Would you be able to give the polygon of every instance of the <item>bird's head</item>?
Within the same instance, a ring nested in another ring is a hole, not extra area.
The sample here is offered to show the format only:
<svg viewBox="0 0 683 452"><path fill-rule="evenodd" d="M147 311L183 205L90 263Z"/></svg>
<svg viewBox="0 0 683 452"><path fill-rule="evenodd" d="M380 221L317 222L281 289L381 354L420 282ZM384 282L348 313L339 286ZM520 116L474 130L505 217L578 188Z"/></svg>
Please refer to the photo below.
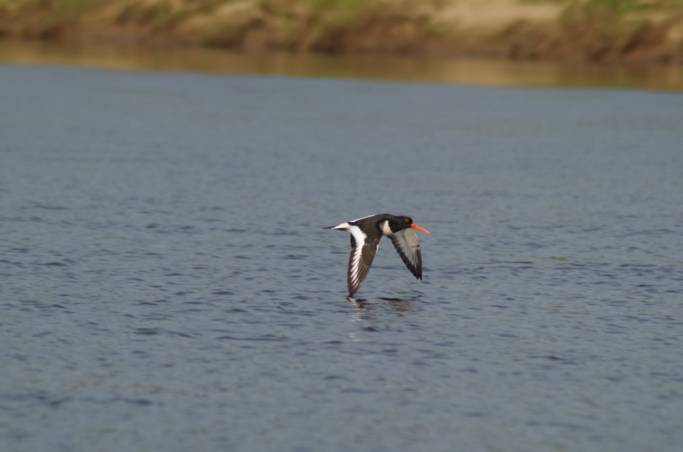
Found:
<svg viewBox="0 0 683 452"><path fill-rule="evenodd" d="M395 233L407 228L411 228L429 235L431 232L425 228L421 226L414 223L412 218L407 216L396 216L388 220L391 231Z"/></svg>

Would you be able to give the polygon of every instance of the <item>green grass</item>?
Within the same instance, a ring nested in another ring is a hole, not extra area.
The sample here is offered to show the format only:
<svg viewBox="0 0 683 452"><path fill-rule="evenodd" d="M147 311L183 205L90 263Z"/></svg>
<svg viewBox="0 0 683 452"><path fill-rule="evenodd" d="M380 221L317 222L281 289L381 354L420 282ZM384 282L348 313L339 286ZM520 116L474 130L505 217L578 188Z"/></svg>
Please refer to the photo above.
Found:
<svg viewBox="0 0 683 452"><path fill-rule="evenodd" d="M10 9L16 11L39 11L48 10L54 21L76 17L84 12L105 2L106 0L10 0L0 0L0 8Z"/></svg>
<svg viewBox="0 0 683 452"><path fill-rule="evenodd" d="M639 12L683 12L683 0L519 0L520 3L535 4L549 3L554 4L563 4L568 8L579 8L596 12L609 12L613 14L625 14Z"/></svg>
<svg viewBox="0 0 683 452"><path fill-rule="evenodd" d="M78 13L91 7L102 1L103 0L61 0L57 2L59 9L67 13Z"/></svg>
<svg viewBox="0 0 683 452"><path fill-rule="evenodd" d="M345 11L352 12L362 8L370 2L363 0L308 0L309 5L313 11L318 12L334 10L339 11Z"/></svg>

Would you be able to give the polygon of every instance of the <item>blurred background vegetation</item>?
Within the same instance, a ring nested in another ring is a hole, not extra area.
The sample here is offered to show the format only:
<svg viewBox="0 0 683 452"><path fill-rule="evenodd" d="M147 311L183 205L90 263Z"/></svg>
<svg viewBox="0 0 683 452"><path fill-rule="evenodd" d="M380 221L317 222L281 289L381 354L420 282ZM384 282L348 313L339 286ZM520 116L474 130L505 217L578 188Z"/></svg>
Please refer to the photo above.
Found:
<svg viewBox="0 0 683 452"><path fill-rule="evenodd" d="M683 63L683 0L375 0L0 0L0 40L22 39L77 43L102 43L131 46L206 46L253 52L279 51L341 53L437 54L523 59L580 60L599 62L621 61Z"/></svg>

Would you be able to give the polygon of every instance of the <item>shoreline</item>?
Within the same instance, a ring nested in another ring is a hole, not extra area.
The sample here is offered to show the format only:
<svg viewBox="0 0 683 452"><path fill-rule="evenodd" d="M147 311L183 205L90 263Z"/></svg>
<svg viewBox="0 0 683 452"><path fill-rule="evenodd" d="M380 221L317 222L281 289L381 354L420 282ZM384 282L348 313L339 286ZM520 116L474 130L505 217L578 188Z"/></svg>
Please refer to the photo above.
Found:
<svg viewBox="0 0 683 452"><path fill-rule="evenodd" d="M427 1L419 4L401 0L269 0L214 1L162 0L145 0L140 2L84 0L69 1L69 9L57 0L0 0L0 40L32 40L71 44L99 44L129 46L200 47L259 53L278 52L330 54L423 55L453 57L497 58L512 60L571 61L598 63L642 63L683 64L683 7L664 10L660 8L621 10L595 7L599 0L585 0L581 2L551 1L494 0L483 6L477 2L462 0Z"/></svg>
<svg viewBox="0 0 683 452"><path fill-rule="evenodd" d="M487 58L447 58L425 55L397 55L353 54L335 55L314 53L274 52L255 53L196 47L110 46L101 44L73 45L40 41L0 41L0 63L41 66L72 66L107 70L181 72L212 74L303 77L467 85L476 86L591 88L604 88L679 91L683 90L683 66L628 63L600 64L595 63L539 60L518 60Z"/></svg>

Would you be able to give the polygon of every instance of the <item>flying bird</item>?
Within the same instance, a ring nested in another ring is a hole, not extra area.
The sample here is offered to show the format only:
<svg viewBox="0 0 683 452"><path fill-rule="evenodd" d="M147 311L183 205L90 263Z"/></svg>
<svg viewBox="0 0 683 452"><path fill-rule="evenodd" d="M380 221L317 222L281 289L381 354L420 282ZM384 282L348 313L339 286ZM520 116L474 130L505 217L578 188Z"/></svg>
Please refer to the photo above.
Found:
<svg viewBox="0 0 683 452"><path fill-rule="evenodd" d="M419 242L416 230L427 234L431 233L427 229L414 223L411 217L403 216L397 216L389 214L375 214L326 228L350 232L351 252L348 263L347 278L348 296L352 298L366 277L379 246L380 239L384 236L390 238L395 248L405 265L417 279L422 279L422 260Z"/></svg>

